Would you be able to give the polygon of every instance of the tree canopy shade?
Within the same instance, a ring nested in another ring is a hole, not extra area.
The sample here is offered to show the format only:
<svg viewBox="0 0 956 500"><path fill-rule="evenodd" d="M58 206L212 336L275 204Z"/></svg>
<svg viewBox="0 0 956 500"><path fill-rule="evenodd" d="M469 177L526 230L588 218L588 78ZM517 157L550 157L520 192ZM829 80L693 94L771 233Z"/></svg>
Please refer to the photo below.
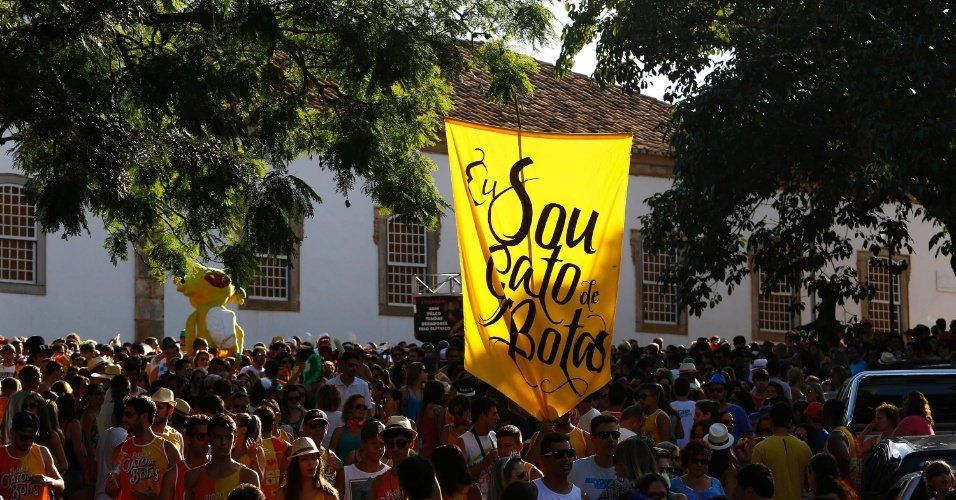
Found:
<svg viewBox="0 0 956 500"><path fill-rule="evenodd" d="M292 254L299 240L292 228L321 202L313 189L287 171L288 163L303 154L316 155L320 166L333 172L337 189L345 195L359 188L380 206L430 224L445 207L431 180L432 164L418 151L435 141L441 117L449 108L451 85L472 64L495 71L488 98L509 103L526 88L534 63L503 48L509 38L537 45L550 35L550 12L537 0L68 0L58 1L6 0L0 6L0 143L12 148L15 164L29 179L27 189L43 228L73 237L87 230L89 213L104 220L112 259L125 258L131 242L154 270L182 274L190 257L222 262L241 285L256 269L255 253ZM476 36L497 42L472 44Z"/></svg>
<svg viewBox="0 0 956 500"><path fill-rule="evenodd" d="M841 302L873 292L859 283L854 270L838 264L855 252L889 245L899 249L912 245L908 224L923 217L938 226L929 248L948 256L956 269L952 235L956 227L956 38L955 2L928 0L870 0L776 2L753 0L583 0L571 4L559 66L568 69L571 59L587 42L597 38L597 64L594 76L601 83L638 91L650 75L665 75L674 81L666 98L675 102L668 130L675 165L673 186L648 200L651 212L640 220L650 247L678 252L679 258L666 275L676 284L679 297L696 315L721 301L716 283L733 289L748 272L751 263L768 274L766 286L785 277L800 277L805 287ZM701 83L695 79L717 54L724 56Z"/></svg>

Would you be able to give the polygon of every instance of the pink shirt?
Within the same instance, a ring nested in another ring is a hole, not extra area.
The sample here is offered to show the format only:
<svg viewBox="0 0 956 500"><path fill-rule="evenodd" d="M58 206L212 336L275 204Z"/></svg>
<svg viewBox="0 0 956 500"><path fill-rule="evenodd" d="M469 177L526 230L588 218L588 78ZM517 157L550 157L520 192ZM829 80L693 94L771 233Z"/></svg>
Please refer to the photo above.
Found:
<svg viewBox="0 0 956 500"><path fill-rule="evenodd" d="M921 416L914 415L906 417L901 420L898 427L902 431L902 434L913 436L920 436L933 435L935 434L931 425L927 419Z"/></svg>

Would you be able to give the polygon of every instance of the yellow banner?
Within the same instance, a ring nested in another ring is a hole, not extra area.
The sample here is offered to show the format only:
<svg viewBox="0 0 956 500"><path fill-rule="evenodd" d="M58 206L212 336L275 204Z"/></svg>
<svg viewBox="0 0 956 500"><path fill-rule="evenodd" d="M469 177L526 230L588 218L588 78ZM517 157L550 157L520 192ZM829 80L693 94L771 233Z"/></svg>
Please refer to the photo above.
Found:
<svg viewBox="0 0 956 500"><path fill-rule="evenodd" d="M519 157L518 131L445 120L462 275L467 370L489 383L539 419L551 420L564 413L610 380L610 356L621 252L631 144L631 135L570 135L521 132Z"/></svg>

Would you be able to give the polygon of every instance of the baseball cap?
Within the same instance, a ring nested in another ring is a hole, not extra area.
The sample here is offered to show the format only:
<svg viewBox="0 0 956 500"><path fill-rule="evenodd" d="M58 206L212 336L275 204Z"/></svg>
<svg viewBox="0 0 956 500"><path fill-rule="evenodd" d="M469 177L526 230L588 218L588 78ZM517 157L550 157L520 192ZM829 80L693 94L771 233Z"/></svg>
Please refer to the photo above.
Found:
<svg viewBox="0 0 956 500"><path fill-rule="evenodd" d="M327 414L323 411L319 409L309 409L306 413L300 425L300 432L304 427L305 425L313 421L319 420L328 423L328 419Z"/></svg>
<svg viewBox="0 0 956 500"><path fill-rule="evenodd" d="M361 429L360 437L363 441L380 435L384 430L384 425L380 421L376 420L371 420L364 423Z"/></svg>

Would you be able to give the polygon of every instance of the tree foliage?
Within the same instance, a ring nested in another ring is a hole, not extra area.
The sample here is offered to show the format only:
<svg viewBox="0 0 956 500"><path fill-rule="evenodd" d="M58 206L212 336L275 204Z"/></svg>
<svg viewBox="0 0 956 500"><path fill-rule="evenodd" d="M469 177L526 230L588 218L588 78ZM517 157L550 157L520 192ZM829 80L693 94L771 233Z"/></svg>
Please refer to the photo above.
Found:
<svg viewBox="0 0 956 500"><path fill-rule="evenodd" d="M567 69L574 54L596 37L598 65L594 75L599 82L639 91L651 75L665 75L673 81L667 99L676 100L668 129L675 166L673 186L648 200L651 212L640 220L651 247L679 252L680 260L666 273L694 314L721 301L718 283L733 289L749 271L748 259L769 275L764 286L786 277L799 277L810 291L824 288L840 302L869 295L873 290L858 281L855 270L840 264L858 251L887 245L912 251L909 223L923 218L936 225L928 250L949 256L956 270L952 236L956 223L956 156L956 22L953 2L929 0L783 2L710 0L582 0L570 6L571 25L566 28L560 65ZM696 75L708 68L716 54L721 56L706 78L698 83Z"/></svg>
<svg viewBox="0 0 956 500"><path fill-rule="evenodd" d="M299 240L293 229L297 222L312 215L319 198L312 188L289 172L288 163L304 154L316 156L318 165L333 172L337 190L346 195L357 188L384 207L432 224L445 207L431 180L432 164L418 151L435 141L440 119L450 106L451 85L472 64L498 70L494 82L504 82L489 97L502 99L528 81L526 62L502 48L508 38L534 44L544 42L550 31L550 13L539 1L525 0L71 0L58 1L6 0L0 4L0 143L12 148L15 164L29 178L28 193L44 229L72 237L87 231L90 216L102 218L109 235L106 244L114 260L126 257L131 242L155 270L181 274L191 257L222 262L241 284L256 270L255 253L292 254ZM471 47L476 33L497 42Z"/></svg>

